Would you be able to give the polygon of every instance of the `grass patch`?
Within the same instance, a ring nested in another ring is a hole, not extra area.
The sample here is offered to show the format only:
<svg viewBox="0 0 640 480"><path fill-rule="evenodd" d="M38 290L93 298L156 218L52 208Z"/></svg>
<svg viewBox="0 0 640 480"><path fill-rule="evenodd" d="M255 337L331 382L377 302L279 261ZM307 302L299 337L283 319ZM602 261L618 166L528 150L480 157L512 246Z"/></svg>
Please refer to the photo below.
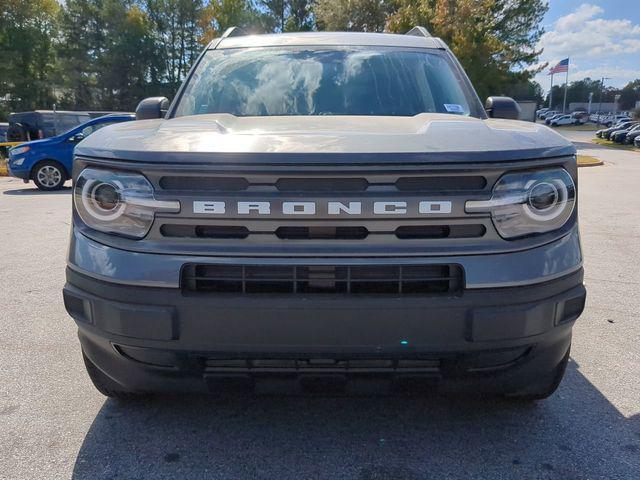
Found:
<svg viewBox="0 0 640 480"><path fill-rule="evenodd" d="M552 128L564 131L592 131L594 132L602 128L594 124L588 124L576 125L570 125L554 127Z"/></svg>
<svg viewBox="0 0 640 480"><path fill-rule="evenodd" d="M582 155L578 155L577 158L577 163L579 167L595 166L602 165L603 161L597 158L592 156Z"/></svg>
<svg viewBox="0 0 640 480"><path fill-rule="evenodd" d="M613 148L630 151L640 152L639 149L632 145L624 145L617 143L605 139L597 138L592 139L592 143Z"/></svg>
<svg viewBox="0 0 640 480"><path fill-rule="evenodd" d="M3 158L0 158L0 176L8 176L7 160Z"/></svg>

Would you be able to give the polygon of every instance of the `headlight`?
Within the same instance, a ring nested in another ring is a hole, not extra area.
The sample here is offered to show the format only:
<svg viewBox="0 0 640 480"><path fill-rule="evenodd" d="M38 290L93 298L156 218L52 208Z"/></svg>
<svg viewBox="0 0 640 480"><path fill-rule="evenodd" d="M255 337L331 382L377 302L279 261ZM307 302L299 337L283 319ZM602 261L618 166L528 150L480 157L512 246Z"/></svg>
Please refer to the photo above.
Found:
<svg viewBox="0 0 640 480"><path fill-rule="evenodd" d="M465 209L470 213L478 213L483 212L490 213L494 224L499 234L506 239L510 239L536 233L544 233L558 229L564 225L570 218L575 206L576 189L573 180L568 172L561 168L547 170L506 174L500 178L494 186L492 198L486 201L467 201Z"/></svg>
<svg viewBox="0 0 640 480"><path fill-rule="evenodd" d="M10 156L14 156L22 154L27 152L31 149L30 148L29 146L25 146L19 147L21 146L18 146L14 147L9 150L9 154Z"/></svg>
<svg viewBox="0 0 640 480"><path fill-rule="evenodd" d="M122 172L91 168L86 168L79 174L74 187L74 206L81 219L88 227L102 232L120 235L133 238L143 238L148 232L152 224L156 212L179 212L180 206L179 201L166 201L156 200L153 194L153 187L144 176L136 173Z"/></svg>

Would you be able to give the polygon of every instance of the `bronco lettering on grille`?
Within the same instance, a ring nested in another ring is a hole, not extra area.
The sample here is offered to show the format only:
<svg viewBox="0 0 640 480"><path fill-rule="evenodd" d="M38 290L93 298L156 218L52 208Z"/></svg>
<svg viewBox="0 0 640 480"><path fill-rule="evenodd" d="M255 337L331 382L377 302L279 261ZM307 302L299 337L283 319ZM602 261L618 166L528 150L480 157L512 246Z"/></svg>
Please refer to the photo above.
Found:
<svg viewBox="0 0 640 480"><path fill-rule="evenodd" d="M311 201L291 201L277 202L261 201L241 201L235 202L215 201L193 201L193 210L194 214L208 214L219 215L230 214L247 215L251 214L264 215L270 215L274 213L286 215L313 215L317 214L338 215L363 215L363 202L355 201L342 202L338 201L317 202ZM406 201L394 201L380 201L370 202L366 205L373 215L408 215L411 208L423 215L438 214L450 214L452 210L452 201L420 201L410 204Z"/></svg>

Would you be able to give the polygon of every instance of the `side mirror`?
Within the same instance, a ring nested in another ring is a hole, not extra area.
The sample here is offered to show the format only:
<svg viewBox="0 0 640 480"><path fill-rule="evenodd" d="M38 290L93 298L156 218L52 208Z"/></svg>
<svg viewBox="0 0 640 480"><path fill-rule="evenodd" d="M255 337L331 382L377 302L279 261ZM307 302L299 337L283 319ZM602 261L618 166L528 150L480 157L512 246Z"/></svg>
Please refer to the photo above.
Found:
<svg viewBox="0 0 640 480"><path fill-rule="evenodd" d="M510 119L517 120L520 118L521 110L519 105L510 97L493 96L487 98L485 105L485 109L489 117L493 118Z"/></svg>
<svg viewBox="0 0 640 480"><path fill-rule="evenodd" d="M169 109L169 100L165 97L150 97L141 101L135 109L136 120L155 119L164 117Z"/></svg>
<svg viewBox="0 0 640 480"><path fill-rule="evenodd" d="M78 133L69 138L69 141L73 143L77 143L83 140L85 137L83 133Z"/></svg>

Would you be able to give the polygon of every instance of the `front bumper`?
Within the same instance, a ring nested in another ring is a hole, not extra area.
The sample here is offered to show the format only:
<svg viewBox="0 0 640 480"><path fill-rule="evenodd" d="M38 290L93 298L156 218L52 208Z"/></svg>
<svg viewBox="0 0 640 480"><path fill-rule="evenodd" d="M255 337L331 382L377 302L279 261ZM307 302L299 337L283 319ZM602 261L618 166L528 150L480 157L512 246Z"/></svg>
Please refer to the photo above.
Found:
<svg viewBox="0 0 640 480"><path fill-rule="evenodd" d="M584 308L585 294L581 269L557 279L535 285L506 288L466 289L460 296L302 296L294 297L286 295L246 296L234 294L186 295L179 289L124 285L105 282L68 269L64 295L66 309L76 321L84 353L104 373L128 389L143 391L196 391L216 389L222 381L241 380L253 386L265 379L297 379L322 376L355 378L361 380L428 378L454 388L503 391L525 386L541 372L552 371L569 349L572 325Z"/></svg>
<svg viewBox="0 0 640 480"><path fill-rule="evenodd" d="M108 246L86 237L76 228L72 228L67 266L76 272L111 283L117 283L132 286L143 286L176 289L180 288L180 275L183 264L192 263L218 265L233 265L256 262L262 265L296 264L305 265L367 265L373 263L380 265L391 264L423 265L459 264L465 272L465 289L505 288L543 283L565 276L582 268L582 256L577 223L564 237L542 246L514 252L474 255L382 257L371 258L365 257L342 257L338 258L318 257L309 258L295 257L288 258L262 257L258 260L254 258L172 254L162 254L134 252Z"/></svg>
<svg viewBox="0 0 640 480"><path fill-rule="evenodd" d="M23 164L19 166L12 165L12 159L8 159L7 163L9 175L18 178L25 180L29 180L31 172L30 171L30 167L26 166L25 167L26 159Z"/></svg>

